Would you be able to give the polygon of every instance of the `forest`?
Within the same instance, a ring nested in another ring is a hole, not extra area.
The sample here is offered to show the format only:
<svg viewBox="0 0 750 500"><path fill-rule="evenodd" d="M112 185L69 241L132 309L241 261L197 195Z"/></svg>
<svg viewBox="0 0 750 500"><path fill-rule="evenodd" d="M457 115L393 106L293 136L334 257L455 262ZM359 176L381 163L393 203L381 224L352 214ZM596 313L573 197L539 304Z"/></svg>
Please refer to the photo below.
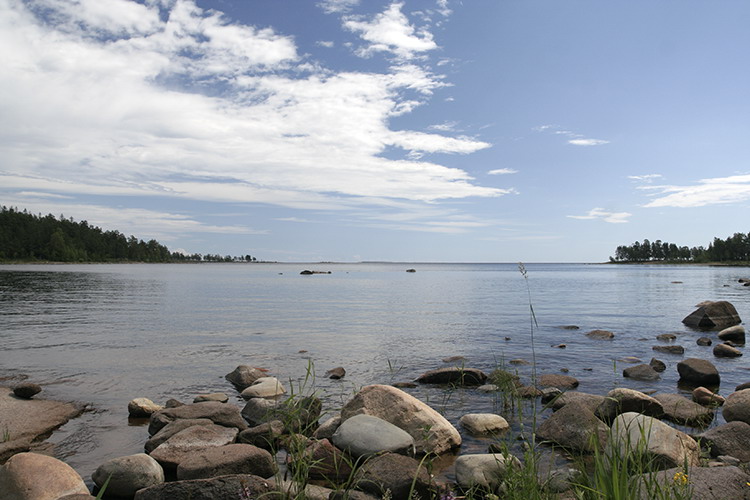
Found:
<svg viewBox="0 0 750 500"><path fill-rule="evenodd" d="M178 262L232 262L236 261L255 262L255 258L248 255L240 257L195 254L187 255L177 252L170 252L168 248L153 239L146 242L132 235L128 237L116 230L105 231L84 221L77 222L62 215L58 218L50 214L45 216L32 214L25 210L21 211L16 208L3 206L0 210L0 261L102 262L142 262L155 263Z"/></svg>
<svg viewBox="0 0 750 500"><path fill-rule="evenodd" d="M729 263L750 261L750 234L736 233L732 236L722 239L717 237L706 247L701 246L695 247L680 246L659 240L651 242L647 239L628 245L618 246L614 257L610 256L610 262L616 263L639 262L682 262L703 263L716 262Z"/></svg>

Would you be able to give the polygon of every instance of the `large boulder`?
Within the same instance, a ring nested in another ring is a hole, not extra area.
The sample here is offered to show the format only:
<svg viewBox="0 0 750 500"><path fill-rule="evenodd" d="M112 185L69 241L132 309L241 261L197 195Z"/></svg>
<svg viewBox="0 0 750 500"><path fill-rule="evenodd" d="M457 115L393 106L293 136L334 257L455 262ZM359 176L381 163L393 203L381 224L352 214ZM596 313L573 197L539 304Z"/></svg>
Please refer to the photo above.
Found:
<svg viewBox="0 0 750 500"><path fill-rule="evenodd" d="M740 421L750 424L750 389L742 389L744 390L734 392L727 397L722 412L724 417L727 422Z"/></svg>
<svg viewBox="0 0 750 500"><path fill-rule="evenodd" d="M364 387L359 393L342 408L341 414L342 424L348 419L359 414L373 415L389 422L404 430L414 438L417 453L442 453L456 447L461 444L461 437L456 428L441 415L431 407L401 390L391 386L377 384Z"/></svg>
<svg viewBox="0 0 750 500"><path fill-rule="evenodd" d="M225 379L234 385L240 392L254 383L258 379L267 376L263 370L247 365L241 365L236 367L233 371L225 376Z"/></svg>
<svg viewBox="0 0 750 500"><path fill-rule="evenodd" d="M744 327L740 325L736 325L731 327L721 330L717 335L719 339L726 341L731 341L743 344L745 343L746 332Z"/></svg>
<svg viewBox="0 0 750 500"><path fill-rule="evenodd" d="M346 451L354 457L370 456L382 452L390 452L409 455L414 455L414 438L407 432L393 424L375 416L363 414L353 416L342 422L332 437L333 444L337 447Z"/></svg>
<svg viewBox="0 0 750 500"><path fill-rule="evenodd" d="M592 452L597 449L602 449L607 442L609 427L594 415L590 408L580 403L573 402L566 405L554 413L537 428L537 438L554 443L564 448L574 451Z"/></svg>
<svg viewBox="0 0 750 500"><path fill-rule="evenodd" d="M703 329L722 329L739 324L741 320L735 308L730 302L724 301L706 301L697 305L697 309L682 320L686 326Z"/></svg>
<svg viewBox="0 0 750 500"><path fill-rule="evenodd" d="M446 367L429 371L424 373L417 378L417 382L431 384L450 384L474 386L482 385L488 378L486 374L480 370L472 368L456 367Z"/></svg>
<svg viewBox="0 0 750 500"><path fill-rule="evenodd" d="M56 500L61 497L74 494L89 494L89 491L80 475L72 468L63 462L52 457L35 453L18 453L10 458L0 469L0 500Z"/></svg>
<svg viewBox="0 0 750 500"><path fill-rule="evenodd" d="M700 386L718 386L720 383L720 376L718 371L714 365L709 361L697 358L688 358L678 363L677 368L681 381Z"/></svg>
<svg viewBox="0 0 750 500"><path fill-rule="evenodd" d="M682 465L677 467L637 477L638 481L641 500L651 500L658 497L671 490L678 494L675 498L689 498L697 500L750 500L750 474L738 467L733 466L719 467L689 467L686 472ZM686 483L682 486L680 478L685 478Z"/></svg>
<svg viewBox="0 0 750 500"><path fill-rule="evenodd" d="M93 482L100 488L107 482L106 492L108 496L127 498L132 498L137 490L163 483L165 479L163 470L157 461L144 453L112 459L99 466L92 475Z"/></svg>
<svg viewBox="0 0 750 500"><path fill-rule="evenodd" d="M377 496L378 498L385 497L387 491L390 491L390 498L397 499L408 499L413 492L420 498L432 498L431 491L432 481L426 465L412 458L392 453L388 453L368 459L358 470L353 480L355 488Z"/></svg>
<svg viewBox="0 0 750 500"><path fill-rule="evenodd" d="M172 471L184 460L194 453L207 448L223 446L234 442L238 433L237 428L224 427L213 424L206 426L192 426L175 434L151 452L151 457L155 459L168 471Z"/></svg>
<svg viewBox="0 0 750 500"><path fill-rule="evenodd" d="M742 421L733 421L711 429L701 435L701 444L708 448L712 457L716 457L726 455L734 457L738 459L742 462L750 462L750 424Z"/></svg>
<svg viewBox="0 0 750 500"><path fill-rule="evenodd" d="M257 498L275 498L269 494L274 491L274 484L262 478L249 474L236 474L207 479L188 480L169 482L139 490L133 500L174 500L179 499L202 500Z"/></svg>
<svg viewBox="0 0 750 500"><path fill-rule="evenodd" d="M645 415L656 417L661 417L663 413L663 409L661 403L655 399L639 391L626 388L617 388L610 391L602 402L597 408L595 412L596 416L605 422L610 422L617 416L623 413L632 412L636 412Z"/></svg>
<svg viewBox="0 0 750 500"><path fill-rule="evenodd" d="M511 455L495 454L468 454L459 456L455 462L455 468L456 480L459 485L464 488L479 487L493 489L498 488L508 474L511 467L520 468L520 461L515 457Z"/></svg>
<svg viewBox="0 0 750 500"><path fill-rule="evenodd" d="M680 425L695 427L704 427L709 425L712 421L714 417L714 411L688 399L683 396L676 394L664 394L655 394L653 398L660 402L663 408L665 418Z"/></svg>
<svg viewBox="0 0 750 500"><path fill-rule="evenodd" d="M276 462L269 452L249 444L230 444L223 446L208 448L192 453L178 464L176 474L178 480L203 479L233 474L251 474L261 477L269 477L275 474L278 469Z"/></svg>
<svg viewBox="0 0 750 500"><path fill-rule="evenodd" d="M699 465L700 450L696 441L686 434L654 418L633 412L627 412L616 417L612 423L610 436L605 452L606 456L639 456L660 470L684 465L693 466Z"/></svg>
<svg viewBox="0 0 750 500"><path fill-rule="evenodd" d="M240 414L240 409L234 405L216 402L201 402L203 403L188 404L173 408L167 408L153 414L150 419L148 432L152 436L170 422L180 419L195 419L206 418L212 420L215 424L227 427L233 427L239 429L240 431L248 428L247 424Z"/></svg>

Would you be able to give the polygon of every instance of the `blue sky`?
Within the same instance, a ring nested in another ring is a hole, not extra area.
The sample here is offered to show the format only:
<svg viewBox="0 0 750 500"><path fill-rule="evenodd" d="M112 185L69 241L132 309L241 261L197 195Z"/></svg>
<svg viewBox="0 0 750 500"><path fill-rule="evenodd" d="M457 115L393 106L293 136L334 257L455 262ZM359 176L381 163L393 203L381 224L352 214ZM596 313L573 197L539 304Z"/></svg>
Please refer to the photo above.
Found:
<svg viewBox="0 0 750 500"><path fill-rule="evenodd" d="M606 261L618 245L646 238L693 246L749 229L744 218L750 199L750 68L748 64L750 3L742 1L562 0L142 0L0 0L0 203L44 214L60 214L145 239L155 238L173 250L255 256L278 261L353 261L368 260L473 262Z"/></svg>

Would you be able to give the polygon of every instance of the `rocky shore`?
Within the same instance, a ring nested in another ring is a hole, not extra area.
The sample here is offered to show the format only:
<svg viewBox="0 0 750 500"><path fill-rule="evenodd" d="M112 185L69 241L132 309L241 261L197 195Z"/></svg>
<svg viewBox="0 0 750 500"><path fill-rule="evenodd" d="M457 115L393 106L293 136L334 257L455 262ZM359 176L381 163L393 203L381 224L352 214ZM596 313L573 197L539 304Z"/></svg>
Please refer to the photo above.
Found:
<svg viewBox="0 0 750 500"><path fill-rule="evenodd" d="M618 459L637 456L648 464L632 481L634 497L649 498L648 488L658 487L700 499L750 499L750 383L740 385L725 398L715 393L722 377L710 359L688 358L677 362L681 393L647 393L619 387L604 394L581 392L574 376L541 372L528 382L501 368L487 371L465 366L462 358L449 358L445 367L425 372L413 382L368 385L360 389L338 410L328 413L312 389L291 395L283 383L261 368L243 364L226 375L228 392L196 395L190 403L170 400L161 405L142 397L123 403L123 417L149 419L144 435L144 453L114 457L97 468L92 479L97 488L105 488L105 498L125 498L134 500L289 498L332 499L407 498L503 498L510 479L524 473L536 450L560 450L567 463L533 470L540 498L573 499L590 471L580 467L586 457L603 456L612 468ZM38 442L47 434L82 410L72 405L37 399L35 388L0 388L0 418L6 430L0 449L0 500L73 500L94 498L82 478L64 462L45 455ZM414 384L438 384L505 397L513 404L539 403L537 431L515 434L502 414L466 412L454 425L425 402L406 392ZM713 357L741 356L746 334L734 306L727 302L704 302L682 322L703 331L696 342L714 342ZM668 368L656 357L648 363L635 363L624 370L623 377L652 381ZM461 432L487 441L486 453L464 452ZM610 342L615 333L596 329L587 335L595 342ZM449 480L435 478L435 473L447 463L453 468ZM346 371L341 367L328 371L331 377L345 378ZM516 453L509 442L521 443L526 453ZM718 413L726 423L714 425ZM231 403L240 396L245 406Z"/></svg>

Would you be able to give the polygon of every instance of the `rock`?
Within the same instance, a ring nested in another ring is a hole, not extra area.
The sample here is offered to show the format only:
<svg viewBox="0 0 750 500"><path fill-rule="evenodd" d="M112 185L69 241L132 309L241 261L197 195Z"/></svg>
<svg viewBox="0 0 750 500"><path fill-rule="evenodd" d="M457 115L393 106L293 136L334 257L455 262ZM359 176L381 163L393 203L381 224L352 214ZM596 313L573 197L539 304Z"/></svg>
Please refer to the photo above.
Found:
<svg viewBox="0 0 750 500"><path fill-rule="evenodd" d="M382 452L390 452L408 455L414 455L414 439L410 434L393 424L375 416L364 414L357 414L343 421L333 435L332 441L335 446L347 452L356 458L370 456Z"/></svg>
<svg viewBox="0 0 750 500"><path fill-rule="evenodd" d="M712 345L712 341L710 338L706 337L701 337L696 340L697 345L702 346L708 346Z"/></svg>
<svg viewBox="0 0 750 500"><path fill-rule="evenodd" d="M711 409L702 406L678 394L657 394L652 397L660 402L664 411L664 417L669 420L678 424L693 427L706 427L713 421L714 413Z"/></svg>
<svg viewBox="0 0 750 500"><path fill-rule="evenodd" d="M543 489L552 493L561 493L569 491L576 485L582 484L585 479L580 470L568 467L556 469L550 472L541 484Z"/></svg>
<svg viewBox="0 0 750 500"><path fill-rule="evenodd" d="M551 407L556 411L573 402L581 404L589 409L593 412L606 400L604 396L585 393L572 391L563 393L552 401L551 402Z"/></svg>
<svg viewBox="0 0 750 500"><path fill-rule="evenodd" d="M356 488L382 498L388 490L392 499L408 499L412 491L420 498L426 499L431 498L432 481L426 465L412 458L397 454L388 453L368 459L355 474L353 481Z"/></svg>
<svg viewBox="0 0 750 500"><path fill-rule="evenodd" d="M542 396L544 394L542 390L532 386L522 386L517 389L517 395L523 398L534 398Z"/></svg>
<svg viewBox="0 0 750 500"><path fill-rule="evenodd" d="M326 375L331 379L340 379L344 377L346 373L345 369L342 367L336 367L326 372Z"/></svg>
<svg viewBox="0 0 750 500"><path fill-rule="evenodd" d="M462 426L471 434L478 435L482 435L497 434L509 430L510 426L506 419L496 414L484 413L482 414L467 414L462 416L459 421Z"/></svg>
<svg viewBox="0 0 750 500"><path fill-rule="evenodd" d="M134 496L137 490L163 483L165 479L163 469L156 460L144 453L116 458L108 461L98 467L92 475L92 479L96 486L100 488L107 482L106 496L129 498Z"/></svg>
<svg viewBox="0 0 750 500"><path fill-rule="evenodd" d="M661 403L655 399L641 392L635 390L624 388L617 388L610 391L604 400L598 407L595 412L596 416L605 422L611 422L620 414L633 412L654 417L661 417L663 410Z"/></svg>
<svg viewBox="0 0 750 500"><path fill-rule="evenodd" d="M385 385L370 385L365 387L348 402L342 409L341 414L342 422L358 414L364 414L376 416L389 422L404 430L414 438L417 453L434 453L439 454L461 445L461 438L454 426L435 410L412 396L396 388Z"/></svg>
<svg viewBox="0 0 750 500"><path fill-rule="evenodd" d="M330 440L341 422L341 418L340 415L335 415L330 418L324 422L314 431L313 436L314 438L319 440L326 439Z"/></svg>
<svg viewBox="0 0 750 500"><path fill-rule="evenodd" d="M184 460L194 453L207 448L223 446L234 443L238 432L236 428L225 427L213 424L205 426L192 426L175 434L151 452L151 456L163 466L167 472L171 472Z"/></svg>
<svg viewBox="0 0 750 500"><path fill-rule="evenodd" d="M650 366L657 372L664 372L666 369L666 364L662 361L655 358L652 358L649 363Z"/></svg>
<svg viewBox="0 0 750 500"><path fill-rule="evenodd" d="M174 408L178 407L183 406L186 404L182 402L173 398L171 398L167 400L165 404L165 408Z"/></svg>
<svg viewBox="0 0 750 500"><path fill-rule="evenodd" d="M750 425L743 421L732 421L709 430L700 435L700 441L703 446L709 450L712 457L718 457L724 455L729 455L738 459L743 462L750 462Z"/></svg>
<svg viewBox="0 0 750 500"><path fill-rule="evenodd" d="M718 371L714 365L708 361L696 358L688 358L678 363L677 368L680 376L680 380L697 385L710 386L718 386L720 383L720 376Z"/></svg>
<svg viewBox="0 0 750 500"><path fill-rule="evenodd" d="M556 374L544 374L539 377L538 384L542 387L554 387L563 390L574 389L579 386L579 381L575 378L571 376Z"/></svg>
<svg viewBox="0 0 750 500"><path fill-rule="evenodd" d="M686 475L688 481L685 493L689 493L689 498L697 500L750 500L750 489L747 485L750 480L750 475L738 467L729 466L715 468L699 467L688 467ZM682 466L637 477L640 483L642 500L651 500L656 496L648 491L647 484L652 484L661 491L668 491L676 486L675 477L686 472Z"/></svg>
<svg viewBox="0 0 750 500"><path fill-rule="evenodd" d="M693 401L703 406L714 407L723 405L725 401L723 397L715 393L704 387L696 387L692 392L692 397Z"/></svg>
<svg viewBox="0 0 750 500"><path fill-rule="evenodd" d="M17 397L25 399L31 399L35 395L42 391L42 387L37 384L29 382L23 382L18 384L13 387L13 392Z"/></svg>
<svg viewBox="0 0 750 500"><path fill-rule="evenodd" d="M180 419L169 423L158 432L146 441L144 448L147 453L151 453L154 449L174 435L179 432L195 425L214 425L210 419Z"/></svg>
<svg viewBox="0 0 750 500"><path fill-rule="evenodd" d="M265 372L257 368L246 365L240 365L235 368L235 370L225 376L225 379L234 385L240 392L254 383L258 379L265 376Z"/></svg>
<svg viewBox="0 0 750 500"><path fill-rule="evenodd" d="M160 410L152 415L149 424L149 434L153 435L170 422L180 419L192 419L207 418L213 421L215 424L227 427L234 427L240 430L248 428L247 424L240 414L240 409L231 404L215 402L202 402L204 403L191 404Z"/></svg>
<svg viewBox="0 0 750 500"><path fill-rule="evenodd" d="M632 366L623 370L623 376L625 377L643 381L649 381L658 380L660 377L659 373L649 364L641 364L639 365Z"/></svg>
<svg viewBox="0 0 750 500"><path fill-rule="evenodd" d="M454 363L459 361L463 362L466 358L463 356L451 356L449 357L443 358L442 361L444 363Z"/></svg>
<svg viewBox="0 0 750 500"><path fill-rule="evenodd" d="M163 409L163 407L155 403L151 400L147 398L135 398L128 403L128 411L129 417L136 418L148 418L153 414Z"/></svg>
<svg viewBox="0 0 750 500"><path fill-rule="evenodd" d="M255 381L252 385L248 387L241 392L241 396L245 399L258 398L272 398L286 393L286 390L279 380L274 377L261 377Z"/></svg>
<svg viewBox="0 0 750 500"><path fill-rule="evenodd" d="M249 444L227 444L229 445L208 448L192 453L178 464L176 474L178 480L203 479L233 474L251 474L261 477L269 477L275 474L278 468L274 459L268 451Z"/></svg>
<svg viewBox="0 0 750 500"><path fill-rule="evenodd" d="M580 403L572 402L564 406L541 423L537 430L537 437L544 441L550 441L566 449L578 452L593 452L597 449L601 450L607 441L609 427L594 415L590 408Z"/></svg>
<svg viewBox="0 0 750 500"><path fill-rule="evenodd" d="M734 306L730 303L726 301L707 301L697 305L698 309L686 317L682 321L684 325L691 327L705 329L723 329L741 323L741 320Z"/></svg>
<svg viewBox="0 0 750 500"><path fill-rule="evenodd" d="M488 378L490 383L498 386L502 391L511 391L520 386L520 376L503 369L495 369L490 374Z"/></svg>
<svg viewBox="0 0 750 500"><path fill-rule="evenodd" d="M227 403L229 399L228 395L224 393L211 393L209 394L203 394L199 395L194 398L193 403L210 402L214 402Z"/></svg>
<svg viewBox="0 0 750 500"><path fill-rule="evenodd" d="M727 422L740 421L750 424L750 389L745 389L731 394L726 398L722 413Z"/></svg>
<svg viewBox="0 0 750 500"><path fill-rule="evenodd" d="M721 343L714 346L713 351L714 356L719 357L724 357L731 358L738 357L742 356L742 352L735 348L727 344Z"/></svg>
<svg viewBox="0 0 750 500"><path fill-rule="evenodd" d="M262 478L248 474L236 474L206 479L175 481L139 490L136 494L134 500L169 500L184 499L197 500L240 499L273 498L271 493L274 489L272 483Z"/></svg>
<svg viewBox="0 0 750 500"><path fill-rule="evenodd" d="M482 384L488 379L487 375L480 370L472 368L456 367L444 367L426 372L419 376L416 381L420 383L435 384L478 385Z"/></svg>
<svg viewBox="0 0 750 500"><path fill-rule="evenodd" d="M665 353L681 355L684 354L684 347L679 345L669 345L663 346L652 346L652 350Z"/></svg>
<svg viewBox="0 0 750 500"><path fill-rule="evenodd" d="M284 407L281 401L264 399L265 398L253 398L248 400L241 412L242 417L251 425L255 426L275 420L281 420L283 423L284 415Z"/></svg>
<svg viewBox="0 0 750 500"><path fill-rule="evenodd" d="M668 333L664 333L666 334L660 334L656 336L656 339L662 341L667 342L671 342L676 340L677 336L674 334Z"/></svg>
<svg viewBox="0 0 750 500"><path fill-rule="evenodd" d="M281 495L273 496L269 498L290 499L321 500L328 500L335 497L337 492L329 488L310 484L301 485L292 480L285 480L277 475L274 479L274 489L282 494ZM346 500L358 500L355 496L351 495ZM366 495L368 500L378 500L373 497ZM364 496L365 493L357 492Z"/></svg>
<svg viewBox="0 0 750 500"><path fill-rule="evenodd" d="M575 325L562 325L560 326L557 327L564 330L579 330L580 328L579 326Z"/></svg>
<svg viewBox="0 0 750 500"><path fill-rule="evenodd" d="M0 469L0 497L4 500L56 500L63 496L75 494L89 494L89 490L82 479L75 470L63 462L52 457L35 453L18 453L10 458Z"/></svg>
<svg viewBox="0 0 750 500"><path fill-rule="evenodd" d="M281 421L284 425L286 432L302 432L306 434L312 433L317 426L317 422L322 409L322 403L315 395L301 398L290 398L284 401L270 400L262 398L251 398L242 410L242 416L252 425L258 425L275 420Z"/></svg>
<svg viewBox="0 0 750 500"><path fill-rule="evenodd" d="M727 340L736 342L740 344L745 344L745 339L746 333L744 327L740 325L734 325L736 326L729 327L722 330L718 333L718 338L722 340Z"/></svg>
<svg viewBox="0 0 750 500"><path fill-rule="evenodd" d="M622 358L619 361L631 364L638 364L642 363L642 360L636 357L630 356Z"/></svg>
<svg viewBox="0 0 750 500"><path fill-rule="evenodd" d="M344 452L332 445L328 439L311 441L303 452L301 459L296 455L293 455L292 468L298 467L300 462L302 465L302 470L306 472L308 476L314 479L323 479L335 483L347 480L351 477L352 471L352 460Z"/></svg>
<svg viewBox="0 0 750 500"><path fill-rule="evenodd" d="M597 329L598 330L593 330L585 334L588 338L603 340L609 340L614 338L614 333L610 331Z"/></svg>
<svg viewBox="0 0 750 500"><path fill-rule="evenodd" d="M495 392L499 391L500 389L497 385L491 384L486 384L477 387L476 390L480 392L488 393Z"/></svg>
<svg viewBox="0 0 750 500"><path fill-rule="evenodd" d="M410 268L405 271L408 273L416 273L416 269L412 268Z"/></svg>
<svg viewBox="0 0 750 500"><path fill-rule="evenodd" d="M529 365L530 363L529 361L522 359L513 359L509 361L509 364L514 365Z"/></svg>
<svg viewBox="0 0 750 500"><path fill-rule="evenodd" d="M739 391L745 389L750 388L750 382L747 382L740 384L735 387L735 391Z"/></svg>
<svg viewBox="0 0 750 500"><path fill-rule="evenodd" d="M415 388L419 386L415 383L411 382L397 382L391 385L394 387L399 388Z"/></svg>
<svg viewBox="0 0 750 500"><path fill-rule="evenodd" d="M284 426L282 422L278 420L274 420L269 422L258 425L245 430L238 434L237 441L240 443L249 444L263 449L269 451L274 451L278 448L277 444L284 432Z"/></svg>
<svg viewBox="0 0 750 500"><path fill-rule="evenodd" d="M694 466L699 464L700 452L699 447L695 440L686 434L654 418L633 412L626 412L615 418L612 424L610 438L607 443L605 454L609 457L616 453L623 457L632 453L643 452L647 460L652 461L653 466L658 469L666 469L683 465Z"/></svg>
<svg viewBox="0 0 750 500"><path fill-rule="evenodd" d="M520 462L516 457L499 454L466 454L458 457L455 462L455 467L456 481L463 488L469 488L476 486L492 489L494 490L500 486L510 467L521 468Z"/></svg>
<svg viewBox="0 0 750 500"><path fill-rule="evenodd" d="M550 347L556 348L563 349L567 348L567 345L563 343L559 344L553 345Z"/></svg>

